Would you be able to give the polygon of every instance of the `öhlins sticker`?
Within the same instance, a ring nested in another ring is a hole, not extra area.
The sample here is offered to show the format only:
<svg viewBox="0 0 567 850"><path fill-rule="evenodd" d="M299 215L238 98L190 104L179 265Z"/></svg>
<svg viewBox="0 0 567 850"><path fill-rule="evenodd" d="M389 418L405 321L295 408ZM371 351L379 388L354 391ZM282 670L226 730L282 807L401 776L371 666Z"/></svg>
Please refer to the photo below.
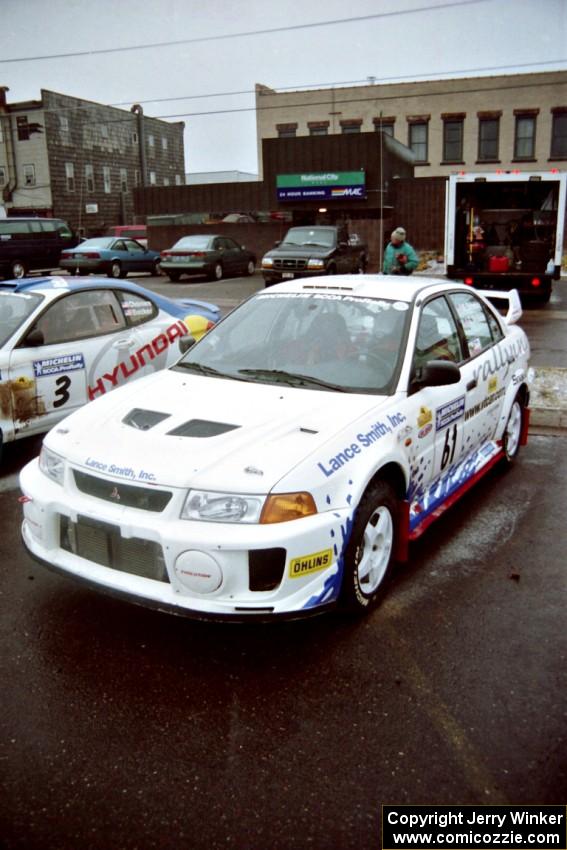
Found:
<svg viewBox="0 0 567 850"><path fill-rule="evenodd" d="M322 570L330 566L332 562L332 549L322 550L322 551L298 557L291 560L289 567L289 574L290 578L295 578L299 577Z"/></svg>

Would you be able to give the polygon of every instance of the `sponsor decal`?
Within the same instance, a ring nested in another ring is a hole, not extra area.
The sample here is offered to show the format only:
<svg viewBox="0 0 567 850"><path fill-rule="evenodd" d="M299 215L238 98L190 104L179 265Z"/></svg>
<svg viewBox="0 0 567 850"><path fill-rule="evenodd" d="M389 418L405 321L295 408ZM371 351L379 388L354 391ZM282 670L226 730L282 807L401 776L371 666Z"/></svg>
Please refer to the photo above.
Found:
<svg viewBox="0 0 567 850"><path fill-rule="evenodd" d="M85 466L107 474L132 480L156 482L156 475L143 469L137 471L131 467L122 466L112 463L106 463L90 457L85 460ZM113 499L120 500L119 492L116 487L110 494Z"/></svg>
<svg viewBox="0 0 567 850"><path fill-rule="evenodd" d="M465 407L465 397L462 396L436 409L436 430L438 431L444 429L454 422L463 419Z"/></svg>
<svg viewBox="0 0 567 850"><path fill-rule="evenodd" d="M418 438L421 439L425 438L432 430L433 426L431 422L430 422L422 428L421 429L418 433Z"/></svg>
<svg viewBox="0 0 567 850"><path fill-rule="evenodd" d="M385 421L378 421L373 424L368 431L359 432L356 436L355 440L325 462L318 462L318 466L325 476L329 477L351 461L364 450L373 445L384 437L391 434L406 422L406 418L402 413L387 414Z"/></svg>
<svg viewBox="0 0 567 850"><path fill-rule="evenodd" d="M330 566L332 562L332 549L328 549L294 558L290 561L289 570L289 578L295 578L323 570Z"/></svg>
<svg viewBox="0 0 567 850"><path fill-rule="evenodd" d="M34 374L36 378L67 372L78 370L85 369L85 361L82 353L63 355L33 362Z"/></svg>
<svg viewBox="0 0 567 850"><path fill-rule="evenodd" d="M422 428L426 425L432 422L432 411L428 408L424 406L421 406L417 421L418 427Z"/></svg>
<svg viewBox="0 0 567 850"><path fill-rule="evenodd" d="M465 421L469 420L497 401L505 395L505 388L500 388L502 389L493 392L487 396L480 402L465 412Z"/></svg>
<svg viewBox="0 0 567 850"><path fill-rule="evenodd" d="M498 387L498 379L495 375L489 379L488 386L488 393L490 394L495 393Z"/></svg>

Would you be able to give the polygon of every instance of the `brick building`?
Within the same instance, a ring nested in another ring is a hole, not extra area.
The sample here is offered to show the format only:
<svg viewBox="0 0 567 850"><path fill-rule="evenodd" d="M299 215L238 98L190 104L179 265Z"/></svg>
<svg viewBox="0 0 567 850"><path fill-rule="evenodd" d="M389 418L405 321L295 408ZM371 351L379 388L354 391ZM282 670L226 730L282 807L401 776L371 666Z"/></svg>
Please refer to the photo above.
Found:
<svg viewBox="0 0 567 850"><path fill-rule="evenodd" d="M41 100L8 104L5 87L0 87L0 202L8 215L31 215L60 217L68 221L73 228L86 235L101 233L109 225L135 222L133 191L137 186L183 185L185 170L183 136L184 122L170 123L144 115L142 107L135 105L128 111L41 89Z"/></svg>

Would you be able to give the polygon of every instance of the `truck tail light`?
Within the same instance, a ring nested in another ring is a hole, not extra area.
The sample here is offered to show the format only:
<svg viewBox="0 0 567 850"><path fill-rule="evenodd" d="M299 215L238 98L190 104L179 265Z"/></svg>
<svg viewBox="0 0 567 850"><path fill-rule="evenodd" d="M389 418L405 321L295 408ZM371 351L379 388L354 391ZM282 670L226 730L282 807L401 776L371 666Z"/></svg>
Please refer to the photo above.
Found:
<svg viewBox="0 0 567 850"><path fill-rule="evenodd" d="M471 277L467 277L464 279L464 283L469 286L472 286L473 284L473 278Z"/></svg>
<svg viewBox="0 0 567 850"><path fill-rule="evenodd" d="M541 279L537 277L533 277L531 281L531 285L535 288L539 287L541 284Z"/></svg>

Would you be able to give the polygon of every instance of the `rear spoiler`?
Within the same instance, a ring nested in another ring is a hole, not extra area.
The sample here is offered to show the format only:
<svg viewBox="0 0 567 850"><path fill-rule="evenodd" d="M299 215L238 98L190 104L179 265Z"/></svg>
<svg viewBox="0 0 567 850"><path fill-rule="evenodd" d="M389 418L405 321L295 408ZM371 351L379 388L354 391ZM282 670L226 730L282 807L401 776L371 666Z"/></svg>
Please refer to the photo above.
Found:
<svg viewBox="0 0 567 850"><path fill-rule="evenodd" d="M479 290L481 294L495 306L500 312L504 306L501 302L503 301L507 302L507 312L504 318L507 324L511 325L518 322L523 313L519 294L517 289L512 289L508 291L486 290Z"/></svg>

